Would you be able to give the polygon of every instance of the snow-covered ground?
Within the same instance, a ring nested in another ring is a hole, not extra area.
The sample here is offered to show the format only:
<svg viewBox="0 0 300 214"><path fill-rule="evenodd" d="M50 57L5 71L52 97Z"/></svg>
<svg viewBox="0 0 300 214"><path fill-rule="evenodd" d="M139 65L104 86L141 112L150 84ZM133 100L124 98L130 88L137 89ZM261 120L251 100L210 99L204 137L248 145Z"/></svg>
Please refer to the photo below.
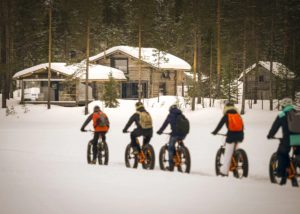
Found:
<svg viewBox="0 0 300 214"><path fill-rule="evenodd" d="M159 136L155 134L151 141L156 153L156 168L152 171L146 171L142 169L129 169L125 167L124 160L125 147L129 142L129 134L123 134L122 130L131 114L135 112L134 105L135 101L120 100L121 106L116 109L104 109L102 103L96 102L90 104L90 111L96 103L102 107L109 117L111 122L111 129L107 136L110 153L109 166L90 165L86 164L86 148L88 140L92 137L91 133L83 133L79 131L85 118L82 107L70 108L52 106L51 110L47 110L45 105L28 105L29 112L24 113L24 107L11 101L9 105L14 105L17 114L6 116L4 109L0 110L0 214L21 213L50 213L173 213L206 213L298 213L300 209L299 197L300 193L299 188L292 188L290 183L283 187L269 183L268 175L268 162L271 155L277 148L278 142L266 139L267 132L277 113L266 110L260 110L260 105L254 106L253 110L248 110L244 117L246 129L245 134L245 142L240 146L247 151L250 165L249 178L238 180L231 176L227 178L215 177L214 162L216 151L224 141L224 137L214 136L210 134L217 124L222 115L222 106L218 103L212 108L199 108L194 112L184 108L184 112L191 122L191 131L185 142L191 153L192 165L190 174L173 173L160 171L158 164L158 152L162 145L167 142L168 136ZM156 132L168 113L168 107L177 100L173 97L161 97L159 104L156 99L145 100L145 106L152 115Z"/></svg>

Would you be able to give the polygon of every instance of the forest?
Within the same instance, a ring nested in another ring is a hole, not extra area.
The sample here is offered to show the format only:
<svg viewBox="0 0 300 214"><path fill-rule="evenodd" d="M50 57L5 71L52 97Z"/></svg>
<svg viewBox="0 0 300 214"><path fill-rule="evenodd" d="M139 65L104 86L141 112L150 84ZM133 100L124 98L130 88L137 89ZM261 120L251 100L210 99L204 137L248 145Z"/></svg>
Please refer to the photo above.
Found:
<svg viewBox="0 0 300 214"><path fill-rule="evenodd" d="M246 68L259 61L279 62L285 65L296 74L291 91L283 88L280 96L293 96L296 90L300 91L300 59L300 0L121 0L0 0L0 87L3 99L9 98L16 87L12 79L13 74L20 70L49 60L49 43L51 39L51 61L56 62L78 62L90 55L96 54L113 46L120 45L138 46L140 37L142 47L153 47L173 54L189 62L200 80L204 75L210 79L209 88L199 80L198 96L210 93L216 98L226 97L228 91L234 91L235 81Z"/></svg>

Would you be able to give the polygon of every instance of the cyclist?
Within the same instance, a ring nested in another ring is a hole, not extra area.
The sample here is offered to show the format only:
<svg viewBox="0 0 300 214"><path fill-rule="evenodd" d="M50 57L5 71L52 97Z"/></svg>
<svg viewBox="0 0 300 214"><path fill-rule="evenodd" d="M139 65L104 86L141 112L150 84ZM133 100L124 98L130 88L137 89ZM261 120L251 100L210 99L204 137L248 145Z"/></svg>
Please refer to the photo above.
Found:
<svg viewBox="0 0 300 214"><path fill-rule="evenodd" d="M223 164L220 169L220 175L223 176L228 176L229 171L231 162L231 160L236 144L242 142L244 138L244 127L242 119L239 113L237 108L235 107L233 102L229 101L228 100L225 104L223 112L224 115L215 129L211 134L215 135L220 131L224 124L226 124L227 129L225 149L224 160Z"/></svg>
<svg viewBox="0 0 300 214"><path fill-rule="evenodd" d="M188 122L188 121L183 115L181 110L179 109L178 108L176 104L172 104L169 109L169 113L163 124L159 130L158 129L157 134L161 135L167 126L170 124L171 128L171 132L168 146L169 162L169 167L166 168L170 171L174 171L174 164L173 157L176 151L175 150L175 145L178 140L183 140L186 136L189 130L188 130L180 132L178 131L183 129L179 127L176 126L182 126L181 124L177 122L177 119L180 114L186 120L183 120ZM184 125L189 127L189 124Z"/></svg>
<svg viewBox="0 0 300 214"><path fill-rule="evenodd" d="M91 140L93 144L93 159L91 163L94 164L96 164L97 154L98 150L97 149L97 145L99 137L101 136L103 142L106 142L106 133L108 132L110 124L107 115L103 112L101 111L100 107L96 105L94 108L94 112L91 114L89 116L83 124L80 131L85 132L85 127L90 123L88 122L93 121L94 132L94 136L92 140Z"/></svg>
<svg viewBox="0 0 300 214"><path fill-rule="evenodd" d="M289 130L288 123L287 114L295 108L293 105L292 99L288 98L283 98L285 99L280 100L279 105L281 106L282 110L276 118L272 125L272 126L267 136L268 139L272 139L280 128L282 128L282 138L278 147L277 152L278 163L277 174L278 177L281 177L280 185L282 185L286 184L288 175L287 169L288 169L290 161L289 154L291 148L290 143L290 137L291 133ZM294 186L298 186L297 181L295 177L293 180L292 178L292 185ZM295 151L296 153L300 154L299 151Z"/></svg>
<svg viewBox="0 0 300 214"><path fill-rule="evenodd" d="M130 136L131 138L131 144L134 151L134 154L141 154L141 149L140 145L136 142L136 138L142 136L143 136L143 145L145 145L149 143L152 137L153 133L152 119L150 115L145 109L143 103L139 102L138 101L135 105L136 111L130 118L123 130L123 133L127 133L128 128L134 123L136 124L136 128L132 131Z"/></svg>

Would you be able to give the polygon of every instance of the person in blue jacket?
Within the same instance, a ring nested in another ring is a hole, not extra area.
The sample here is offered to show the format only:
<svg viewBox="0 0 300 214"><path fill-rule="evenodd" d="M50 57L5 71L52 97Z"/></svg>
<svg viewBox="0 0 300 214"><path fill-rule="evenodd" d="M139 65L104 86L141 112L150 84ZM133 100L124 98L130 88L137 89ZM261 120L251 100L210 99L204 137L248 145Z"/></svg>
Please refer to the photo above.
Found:
<svg viewBox="0 0 300 214"><path fill-rule="evenodd" d="M183 140L186 136L187 135L182 135L176 131L176 120L178 116L182 114L182 111L179 109L178 108L176 104L172 105L171 105L169 109L169 113L163 124L159 130L158 129L157 134L161 135L167 126L170 124L171 128L168 150L169 156L169 165L168 169L169 171L173 171L174 170L174 166L173 157L175 153L175 145L178 140Z"/></svg>

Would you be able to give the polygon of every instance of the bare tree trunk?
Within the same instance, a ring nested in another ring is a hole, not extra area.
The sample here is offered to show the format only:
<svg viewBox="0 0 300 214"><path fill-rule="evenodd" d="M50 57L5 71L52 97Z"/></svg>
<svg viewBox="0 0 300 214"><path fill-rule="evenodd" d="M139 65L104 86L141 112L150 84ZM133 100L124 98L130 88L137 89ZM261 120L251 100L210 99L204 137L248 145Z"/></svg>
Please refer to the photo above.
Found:
<svg viewBox="0 0 300 214"><path fill-rule="evenodd" d="M9 18L9 10L8 1L2 1L1 4L1 17L2 15L1 25L2 31L1 29L2 38L2 42L1 49L2 47L1 64L3 65L2 82L3 80L2 89L2 108L7 108L7 101L9 93L9 83L8 85L9 70L10 58L9 60L10 54L9 48L10 38L9 29L10 25Z"/></svg>
<svg viewBox="0 0 300 214"><path fill-rule="evenodd" d="M213 61L213 54L212 50L213 52L212 45L212 39L211 37L210 48L210 66L209 81L209 105L211 108L212 104L212 77Z"/></svg>
<svg viewBox="0 0 300 214"><path fill-rule="evenodd" d="M274 40L274 22L273 9L272 9L271 32L271 37L270 54L270 76L269 89L270 97L269 95L270 103L270 111L274 110L273 109L273 56Z"/></svg>
<svg viewBox="0 0 300 214"><path fill-rule="evenodd" d="M138 67L139 71L139 75L138 90L138 100L140 103L142 94L141 76L141 24L139 24L138 38L139 52Z"/></svg>
<svg viewBox="0 0 300 214"><path fill-rule="evenodd" d="M221 29L221 0L217 0L217 17L216 21L217 33L217 97L221 96L220 95L220 91L221 77L221 40L220 42L221 38L219 37L221 37L220 33Z"/></svg>
<svg viewBox="0 0 300 214"><path fill-rule="evenodd" d="M48 47L48 91L47 104L47 108L50 109L51 107L50 101L51 97L51 64L52 58L51 60L52 46L52 3L50 3L48 11L49 13L49 31L48 38L49 36Z"/></svg>
<svg viewBox="0 0 300 214"><path fill-rule="evenodd" d="M247 38L246 35L246 19L244 20L244 24L243 41L243 85L242 102L241 113L242 115L245 114L245 104L246 88L247 83L246 80L246 50L247 52L246 47Z"/></svg>
<svg viewBox="0 0 300 214"><path fill-rule="evenodd" d="M88 91L89 75L89 64L90 46L90 18L88 13L87 16L87 26L86 37L86 71L85 88L85 115L89 114L88 107L89 95Z"/></svg>
<svg viewBox="0 0 300 214"><path fill-rule="evenodd" d="M193 72L194 70L193 77L193 83L192 104L192 109L194 112L195 108L195 104L196 92L196 88L197 84L196 83L197 63L197 33L195 29L194 36L194 59Z"/></svg>
<svg viewBox="0 0 300 214"><path fill-rule="evenodd" d="M202 95L202 58L201 45L202 47L201 38L201 33L200 31L199 36L200 38L198 39L199 43L197 41L198 51L198 61L199 59L198 68L198 84L197 103L199 104L201 103Z"/></svg>

